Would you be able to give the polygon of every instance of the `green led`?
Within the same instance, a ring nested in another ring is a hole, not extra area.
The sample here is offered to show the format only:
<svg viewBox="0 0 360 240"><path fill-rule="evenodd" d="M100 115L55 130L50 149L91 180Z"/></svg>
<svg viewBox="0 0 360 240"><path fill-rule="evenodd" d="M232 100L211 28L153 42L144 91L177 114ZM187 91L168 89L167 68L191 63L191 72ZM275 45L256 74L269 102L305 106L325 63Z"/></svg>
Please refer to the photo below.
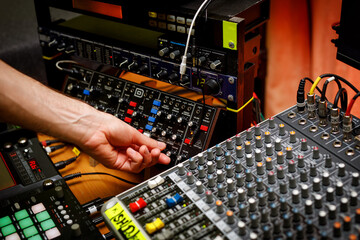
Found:
<svg viewBox="0 0 360 240"><path fill-rule="evenodd" d="M206 228L206 225L201 226L204 228Z"/></svg>
<svg viewBox="0 0 360 240"><path fill-rule="evenodd" d="M29 240L42 240L41 236L37 234L37 235L34 236L28 239Z"/></svg>
<svg viewBox="0 0 360 240"><path fill-rule="evenodd" d="M16 230L14 226L14 225L11 224L5 227L1 228L1 231L4 237L6 237L6 236L11 234L15 232L16 232Z"/></svg>
<svg viewBox="0 0 360 240"><path fill-rule="evenodd" d="M26 238L28 238L38 233L37 228L36 230L35 226L30 226L32 227L29 227L23 230L23 232Z"/></svg>
<svg viewBox="0 0 360 240"><path fill-rule="evenodd" d="M23 229L24 229L28 227L33 225L33 223L31 219L29 218L31 217L29 217L24 219L20 221L19 220L19 224L22 230Z"/></svg>
<svg viewBox="0 0 360 240"><path fill-rule="evenodd" d="M0 218L0 228L4 226L8 225L12 222L9 216L5 216L5 217Z"/></svg>
<svg viewBox="0 0 360 240"><path fill-rule="evenodd" d="M29 215L26 210L27 209L22 209L24 210L21 210L17 212L14 214L16 219L18 220L18 221L28 217Z"/></svg>
<svg viewBox="0 0 360 240"><path fill-rule="evenodd" d="M42 231L45 231L54 227L55 227L55 224L52 219L48 219L48 220L41 222L41 224L40 224L42 229L44 230Z"/></svg>
<svg viewBox="0 0 360 240"><path fill-rule="evenodd" d="M41 212L37 214L36 215L36 219L39 221L37 222L41 222L50 218L50 217L49 213L45 210L46 211Z"/></svg>

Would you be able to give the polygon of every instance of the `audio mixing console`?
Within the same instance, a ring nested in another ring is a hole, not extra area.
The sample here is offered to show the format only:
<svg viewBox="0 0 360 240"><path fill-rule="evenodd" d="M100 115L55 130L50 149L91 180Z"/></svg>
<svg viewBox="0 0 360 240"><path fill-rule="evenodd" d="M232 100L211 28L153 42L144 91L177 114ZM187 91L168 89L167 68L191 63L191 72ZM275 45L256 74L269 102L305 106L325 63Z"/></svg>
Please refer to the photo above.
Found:
<svg viewBox="0 0 360 240"><path fill-rule="evenodd" d="M353 131L349 135L340 128L334 131L334 125L322 120L320 126L318 117L309 119L307 112L299 113L295 106L285 111L197 155L159 175L115 197L103 206L102 213L107 224L119 239L239 239L357 239L360 231L359 180L360 158L360 136L355 136L360 126L360 120L353 117Z"/></svg>
<svg viewBox="0 0 360 240"><path fill-rule="evenodd" d="M101 73L83 68L77 68L78 72L84 77L78 78L69 77L65 85L64 92L69 95L83 100L97 109L114 115L137 129L144 134L157 140L165 142L168 145L164 152L172 159L172 165L182 161L202 151L208 146L215 124L219 111L217 108L206 105L142 85Z"/></svg>

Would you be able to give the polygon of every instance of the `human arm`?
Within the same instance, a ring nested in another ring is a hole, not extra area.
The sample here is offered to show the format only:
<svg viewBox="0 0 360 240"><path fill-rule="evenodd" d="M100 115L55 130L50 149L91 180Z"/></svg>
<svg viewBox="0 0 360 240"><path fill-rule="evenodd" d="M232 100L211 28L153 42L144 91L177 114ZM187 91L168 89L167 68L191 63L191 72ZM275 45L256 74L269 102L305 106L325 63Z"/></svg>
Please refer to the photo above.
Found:
<svg viewBox="0 0 360 240"><path fill-rule="evenodd" d="M101 112L97 110L85 103L75 99L67 97L49 88L12 68L0 60L0 120L13 123L29 129L47 134L77 145L84 151L107 167L122 170L134 172L138 172L145 168L153 165L157 163L166 164L170 162L169 158L160 151L165 148L165 144L145 136L129 125L109 114Z"/></svg>

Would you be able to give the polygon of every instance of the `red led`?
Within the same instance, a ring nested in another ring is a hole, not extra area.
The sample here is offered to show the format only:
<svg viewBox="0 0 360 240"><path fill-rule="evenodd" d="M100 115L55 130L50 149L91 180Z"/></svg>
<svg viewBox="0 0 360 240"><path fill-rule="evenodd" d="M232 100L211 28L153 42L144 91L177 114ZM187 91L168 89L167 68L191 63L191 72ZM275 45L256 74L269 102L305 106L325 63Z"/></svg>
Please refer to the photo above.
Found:
<svg viewBox="0 0 360 240"><path fill-rule="evenodd" d="M134 213L146 207L147 205L147 204L144 200L143 198L139 198L139 200L135 201L137 202L131 203L130 202L129 207L132 213Z"/></svg>
<svg viewBox="0 0 360 240"><path fill-rule="evenodd" d="M130 101L129 105L132 107L136 107L137 105L137 103L132 101Z"/></svg>
<svg viewBox="0 0 360 240"><path fill-rule="evenodd" d="M132 115L134 111L135 110L128 109L127 112L127 114Z"/></svg>
<svg viewBox="0 0 360 240"><path fill-rule="evenodd" d="M202 125L200 126L200 130L207 132L208 130L208 126Z"/></svg>
<svg viewBox="0 0 360 240"><path fill-rule="evenodd" d="M187 138L183 141L185 142L183 143L190 144L191 140Z"/></svg>
<svg viewBox="0 0 360 240"><path fill-rule="evenodd" d="M128 123L131 123L132 119L128 117L125 117L124 121Z"/></svg>

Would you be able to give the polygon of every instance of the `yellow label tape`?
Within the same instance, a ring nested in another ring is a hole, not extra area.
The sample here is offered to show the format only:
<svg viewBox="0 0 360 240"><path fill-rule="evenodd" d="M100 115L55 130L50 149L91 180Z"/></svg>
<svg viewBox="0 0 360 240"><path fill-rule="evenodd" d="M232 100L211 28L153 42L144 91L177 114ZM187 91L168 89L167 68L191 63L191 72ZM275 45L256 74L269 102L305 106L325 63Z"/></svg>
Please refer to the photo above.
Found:
<svg viewBox="0 0 360 240"><path fill-rule="evenodd" d="M80 149L79 151L75 146L72 150L76 156L79 156L81 152L80 153Z"/></svg>
<svg viewBox="0 0 360 240"><path fill-rule="evenodd" d="M223 21L223 48L226 48L232 50L237 50L237 23L227 21Z"/></svg>
<svg viewBox="0 0 360 240"><path fill-rule="evenodd" d="M108 217L115 228L122 233L122 234L126 239L139 240L146 240L146 238L141 232L135 223L119 203L117 203L112 207L106 210L105 213L107 217Z"/></svg>

